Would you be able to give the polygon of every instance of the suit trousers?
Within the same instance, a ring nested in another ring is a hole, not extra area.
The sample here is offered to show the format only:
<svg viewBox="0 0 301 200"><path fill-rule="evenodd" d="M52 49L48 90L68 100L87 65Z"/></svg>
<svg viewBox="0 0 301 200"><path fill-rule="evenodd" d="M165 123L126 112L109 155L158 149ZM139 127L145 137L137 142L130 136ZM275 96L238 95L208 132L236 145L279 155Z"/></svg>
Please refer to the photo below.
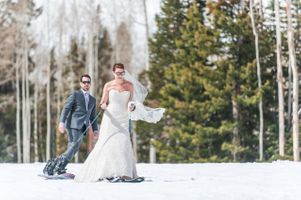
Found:
<svg viewBox="0 0 301 200"><path fill-rule="evenodd" d="M86 128L86 126L85 124L81 130L77 129L67 129L68 137L68 144L67 149L62 155L68 162L71 160L79 149L82 142L83 138L85 134L84 132Z"/></svg>

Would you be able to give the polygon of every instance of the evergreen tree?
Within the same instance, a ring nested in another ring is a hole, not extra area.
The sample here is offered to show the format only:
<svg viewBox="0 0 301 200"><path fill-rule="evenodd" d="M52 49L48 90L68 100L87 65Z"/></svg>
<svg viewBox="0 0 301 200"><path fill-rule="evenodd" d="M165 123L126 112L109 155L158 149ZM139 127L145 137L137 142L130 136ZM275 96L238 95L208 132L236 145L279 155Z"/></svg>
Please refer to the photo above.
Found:
<svg viewBox="0 0 301 200"><path fill-rule="evenodd" d="M180 37L180 28L185 17L185 11L190 3L186 0L182 1L178 0L166 0L162 2L161 12L155 19L157 24L158 30L149 41L150 65L149 70L144 72L140 75L140 79L144 84L150 86L150 92L145 103L152 107L156 107L160 106L159 98L160 96L159 90L164 84L164 69L170 67L171 64L175 62L175 58L174 55L177 50L176 43L175 44L176 39ZM152 138L159 139L158 135L162 132L163 125L162 121L154 125L139 120L136 124L138 156L138 160L144 162L148 162L149 156L150 142Z"/></svg>
<svg viewBox="0 0 301 200"><path fill-rule="evenodd" d="M222 64L226 66L226 83L225 87L232 101L232 109L236 109L236 118L233 111L233 119L236 124L237 134L237 140L223 147L232 153L234 160L245 161L250 161L258 159L258 136L259 124L258 101L260 96L263 96L263 101L265 124L265 130L264 135L268 132L275 134L275 130L273 126L276 123L274 105L275 107L275 91L276 87L275 82L276 77L275 62L276 60L274 50L275 38L272 32L265 27L260 20L256 22L259 24L259 36L260 60L262 68L262 74L263 86L260 92L257 87L257 78L256 74L254 38L248 13L248 7L242 7L239 1L221 1L217 3L209 4L208 6L213 17L213 23L216 29L223 33L222 35L223 47L220 52L228 58L222 60ZM233 153L236 153L236 160Z"/></svg>
<svg viewBox="0 0 301 200"><path fill-rule="evenodd" d="M177 53L175 55L175 62L168 68L164 72L165 81L160 93L162 96L162 106L167 108L164 130L161 140L158 140L156 144L159 150L160 161L177 162L183 161L188 162L223 161L227 160L226 153L222 148L223 143L230 140L231 126L232 128L234 123L222 120L228 116L227 107L227 97L223 91L223 74L217 70L215 63L215 58L220 47L219 36L219 32L215 32L210 27L205 25L204 20L204 13L201 8L202 4L193 3L187 12L187 18L183 23L181 30L181 37L176 40Z"/></svg>
<svg viewBox="0 0 301 200"><path fill-rule="evenodd" d="M162 7L162 13L156 16L156 21L158 30L149 41L150 63L150 68L147 73L149 79L151 83L151 89L150 98L156 99L160 93L156 92L164 85L163 75L164 73L164 69L170 66L175 60L174 56L177 50L176 43L175 44L176 39L180 38L180 28L185 17L185 11L187 7L188 2L179 0L164 0ZM159 79L156 77L160 77Z"/></svg>
<svg viewBox="0 0 301 200"><path fill-rule="evenodd" d="M188 162L221 161L252 161L258 158L258 138L256 134L259 127L258 101L262 94L264 101L264 114L266 118L266 132L271 133L270 138L273 138L275 131L273 124L275 120L275 83L271 84L275 78L275 54L271 45L273 41L272 32L264 28L260 29L260 46L263 83L262 91L258 91L255 58L254 38L247 6L243 8L239 1L219 1L214 3L207 3L209 14L205 12L205 6L201 3L194 3L187 12L186 17L180 29L180 37L175 39L175 51L172 62L163 71L160 93L157 97L163 107L167 108L166 117L164 124L164 131L158 138L156 145L159 151L160 161L177 162L184 161Z"/></svg>
<svg viewBox="0 0 301 200"><path fill-rule="evenodd" d="M256 72L255 63L254 38L249 17L248 12L246 7L242 7L239 1L220 1L217 3L213 3L208 5L213 18L214 27L218 30L223 33L221 40L224 41L221 49L220 54L226 56L226 58L220 61L220 65L225 67L225 89L230 101L229 102L231 117L235 125L232 136L232 141L229 143L224 143L223 148L231 153L233 161L255 159L257 154L256 149L251 148L257 148L256 142L257 138L252 131L255 130L256 124L258 120L258 116L257 102L260 95L256 85Z"/></svg>

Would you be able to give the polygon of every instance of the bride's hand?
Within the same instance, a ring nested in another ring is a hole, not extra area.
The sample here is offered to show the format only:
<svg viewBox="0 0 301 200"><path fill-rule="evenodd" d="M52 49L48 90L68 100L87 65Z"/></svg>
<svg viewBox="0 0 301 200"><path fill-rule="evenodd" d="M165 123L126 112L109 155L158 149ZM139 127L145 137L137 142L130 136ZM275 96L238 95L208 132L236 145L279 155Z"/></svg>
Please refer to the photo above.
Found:
<svg viewBox="0 0 301 200"><path fill-rule="evenodd" d="M129 102L128 106L128 110L131 112L135 110L136 108L135 103L133 102Z"/></svg>

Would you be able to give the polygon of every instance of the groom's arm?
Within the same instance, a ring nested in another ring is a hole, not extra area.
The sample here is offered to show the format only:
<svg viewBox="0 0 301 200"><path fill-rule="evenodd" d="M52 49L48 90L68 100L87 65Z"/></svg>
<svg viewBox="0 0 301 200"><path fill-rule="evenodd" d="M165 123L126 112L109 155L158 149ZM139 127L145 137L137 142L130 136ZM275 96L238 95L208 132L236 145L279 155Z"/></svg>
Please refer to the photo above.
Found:
<svg viewBox="0 0 301 200"><path fill-rule="evenodd" d="M93 121L92 125L93 132L97 132L98 131L97 120L95 120L94 119L96 118L96 103L95 103L92 109L90 117L90 122L91 122L94 120L94 122Z"/></svg>
<svg viewBox="0 0 301 200"><path fill-rule="evenodd" d="M75 92L73 92L67 99L64 104L64 106L62 112L60 116L60 122L63 123L65 122L67 117L71 110L75 100Z"/></svg>

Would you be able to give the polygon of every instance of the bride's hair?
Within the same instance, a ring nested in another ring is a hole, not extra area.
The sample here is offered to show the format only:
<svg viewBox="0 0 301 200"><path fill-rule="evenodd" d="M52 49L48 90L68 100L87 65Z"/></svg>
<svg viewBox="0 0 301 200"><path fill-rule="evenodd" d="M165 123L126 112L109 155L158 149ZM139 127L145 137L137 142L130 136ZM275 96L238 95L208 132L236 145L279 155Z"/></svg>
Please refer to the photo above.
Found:
<svg viewBox="0 0 301 200"><path fill-rule="evenodd" d="M121 63L115 63L113 66L113 70L112 68L113 72L115 72L116 68L125 69L124 65Z"/></svg>

